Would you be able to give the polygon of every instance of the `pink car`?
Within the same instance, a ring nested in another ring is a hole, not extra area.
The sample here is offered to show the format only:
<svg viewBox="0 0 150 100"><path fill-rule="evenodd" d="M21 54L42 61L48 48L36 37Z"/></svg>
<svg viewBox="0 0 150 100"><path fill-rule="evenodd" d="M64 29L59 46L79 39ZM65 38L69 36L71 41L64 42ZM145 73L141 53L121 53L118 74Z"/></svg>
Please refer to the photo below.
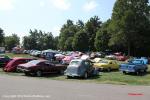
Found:
<svg viewBox="0 0 150 100"><path fill-rule="evenodd" d="M69 64L72 59L73 61L74 57L72 56L66 56L64 57L66 58L62 59L63 64Z"/></svg>
<svg viewBox="0 0 150 100"><path fill-rule="evenodd" d="M8 63L7 64L4 68L4 71L7 72L12 72L16 71L17 67L19 64L23 64L35 59L31 58L14 58Z"/></svg>

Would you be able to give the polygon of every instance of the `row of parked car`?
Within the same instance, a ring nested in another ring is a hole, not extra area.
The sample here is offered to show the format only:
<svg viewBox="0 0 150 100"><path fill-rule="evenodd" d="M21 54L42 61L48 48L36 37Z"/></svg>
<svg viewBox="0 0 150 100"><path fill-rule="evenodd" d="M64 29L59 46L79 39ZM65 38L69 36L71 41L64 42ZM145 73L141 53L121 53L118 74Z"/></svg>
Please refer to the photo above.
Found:
<svg viewBox="0 0 150 100"><path fill-rule="evenodd" d="M14 58L12 59L10 58L6 55L0 55L0 67L2 67L5 72L16 72L14 71L24 72L26 76L27 75L34 75L41 76L46 73L60 73L60 74L64 73L68 78L73 77L82 77L86 78L90 76L97 75L98 75L99 71L103 71L105 70L110 71L115 69L119 70L125 74L130 73L135 73L137 74L144 73L146 72L148 68L147 63L148 65L148 59L144 57L138 58L134 58L130 60L126 63L120 64L115 60L111 60L100 58L95 58L91 59L88 55L77 53L73 53L72 55L72 59L67 60L64 62L66 60L61 61L62 62L49 60L44 59L26 58ZM59 54L54 54L57 55L61 55Z"/></svg>
<svg viewBox="0 0 150 100"><path fill-rule="evenodd" d="M70 51L66 52L62 52L54 50L49 49L47 50L40 51L38 50L24 50L23 53L26 54L30 54L31 56L40 57L48 59L52 59L50 58L56 59L54 58L62 60L65 56L78 56L83 53L81 53L82 52L77 52L75 53ZM99 58L104 58L112 60L124 61L128 59L128 57L124 54L120 52L113 53L107 52L87 52L83 54L85 54L89 55L90 58L101 57Z"/></svg>

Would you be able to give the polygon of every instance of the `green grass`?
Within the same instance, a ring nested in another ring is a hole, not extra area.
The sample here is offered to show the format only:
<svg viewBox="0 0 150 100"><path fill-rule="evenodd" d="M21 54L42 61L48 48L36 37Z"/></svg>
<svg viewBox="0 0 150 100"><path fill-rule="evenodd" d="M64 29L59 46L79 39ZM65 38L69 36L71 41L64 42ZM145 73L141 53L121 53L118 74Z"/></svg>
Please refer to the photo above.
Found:
<svg viewBox="0 0 150 100"><path fill-rule="evenodd" d="M150 87L150 66L149 64L149 69L147 74L142 76L138 76L129 74L130 75L125 75L118 71L112 72L103 72L99 74L101 75L93 77L92 77L88 79L84 80L86 79L67 79L66 76L61 75L51 74L41 77L39 78L42 79L47 79L56 80L69 81L84 82L91 82L98 83L113 84L129 85L149 85ZM22 73L6 73L1 70L3 69L0 69L0 74L10 75L15 76L21 76L25 74ZM31 56L24 54L7 54L11 57L31 57ZM36 78L35 76L34 78Z"/></svg>
<svg viewBox="0 0 150 100"><path fill-rule="evenodd" d="M28 57L26 58L30 57L28 58L33 57L27 54L15 54L11 53L7 53L5 54L12 58L17 57Z"/></svg>

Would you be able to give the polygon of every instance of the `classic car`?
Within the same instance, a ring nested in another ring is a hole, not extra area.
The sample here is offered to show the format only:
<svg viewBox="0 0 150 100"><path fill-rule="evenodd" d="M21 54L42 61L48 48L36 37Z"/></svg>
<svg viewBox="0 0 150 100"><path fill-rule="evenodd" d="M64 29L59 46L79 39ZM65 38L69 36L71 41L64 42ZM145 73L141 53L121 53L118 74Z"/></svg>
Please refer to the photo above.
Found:
<svg viewBox="0 0 150 100"><path fill-rule="evenodd" d="M2 54L0 54L0 67L4 67L11 59L6 55Z"/></svg>
<svg viewBox="0 0 150 100"><path fill-rule="evenodd" d="M33 60L27 63L18 65L17 70L20 71L21 71L25 73L25 75L29 75L33 73L34 74L39 77L43 75L45 73L61 73L62 74L66 68L68 66L60 64L55 64L47 60Z"/></svg>
<svg viewBox="0 0 150 100"><path fill-rule="evenodd" d="M116 56L114 55L108 55L104 57L107 59L112 60L116 60Z"/></svg>
<svg viewBox="0 0 150 100"><path fill-rule="evenodd" d="M140 58L137 57L133 59L136 60L143 60L144 64L148 64L149 62L148 58L146 57L138 57Z"/></svg>
<svg viewBox="0 0 150 100"><path fill-rule="evenodd" d="M125 61L129 58L127 56L121 55L120 56L116 56L116 60L121 61Z"/></svg>
<svg viewBox="0 0 150 100"><path fill-rule="evenodd" d="M75 58L72 56L64 56L66 57L62 59L62 63L65 64L69 64L71 61L72 60Z"/></svg>
<svg viewBox="0 0 150 100"><path fill-rule="evenodd" d="M128 73L134 73L139 74L147 71L148 67L145 63L144 65L144 61L139 59L135 59L130 61L126 64L122 64L120 65L120 69L119 70L125 74Z"/></svg>
<svg viewBox="0 0 150 100"><path fill-rule="evenodd" d="M64 57L65 59L65 55L61 54L55 54L56 60L60 62L61 62Z"/></svg>
<svg viewBox="0 0 150 100"><path fill-rule="evenodd" d="M94 67L98 68L100 70L105 70L110 71L115 69L119 69L119 66L116 61L112 60L104 60L100 61L96 63L94 63Z"/></svg>
<svg viewBox="0 0 150 100"><path fill-rule="evenodd" d="M103 60L100 58L93 58L95 59L91 60L93 63L97 63Z"/></svg>
<svg viewBox="0 0 150 100"><path fill-rule="evenodd" d="M30 61L35 59L32 58L14 58L8 63L7 64L4 68L4 71L7 72L12 72L16 71L18 65L21 64L29 62Z"/></svg>
<svg viewBox="0 0 150 100"><path fill-rule="evenodd" d="M65 74L68 78L73 77L82 77L86 79L87 78L90 76L97 75L98 74L98 70L95 68L93 66L92 62L88 60L76 59L74 60L72 60L69 65L65 71Z"/></svg>

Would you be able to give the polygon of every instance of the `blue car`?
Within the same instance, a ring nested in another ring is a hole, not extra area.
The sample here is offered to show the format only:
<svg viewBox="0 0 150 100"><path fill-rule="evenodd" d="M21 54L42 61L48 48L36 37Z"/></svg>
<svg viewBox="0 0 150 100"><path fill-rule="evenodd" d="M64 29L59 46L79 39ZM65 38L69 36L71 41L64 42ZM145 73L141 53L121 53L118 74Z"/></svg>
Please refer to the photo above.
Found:
<svg viewBox="0 0 150 100"><path fill-rule="evenodd" d="M147 72L148 67L144 62L143 60L139 59L135 59L130 61L126 64L121 64L119 70L125 74L130 73L136 73L137 75L141 73Z"/></svg>
<svg viewBox="0 0 150 100"><path fill-rule="evenodd" d="M99 72L98 71L95 67L94 69L92 62L88 60L76 59L74 60L72 60L69 65L65 71L65 76L66 74L67 78L76 77L82 77L86 79L87 78L94 75L98 75Z"/></svg>
<svg viewBox="0 0 150 100"><path fill-rule="evenodd" d="M143 60L144 64L148 64L149 63L148 58L144 57L139 57L141 58L134 58L134 60Z"/></svg>

